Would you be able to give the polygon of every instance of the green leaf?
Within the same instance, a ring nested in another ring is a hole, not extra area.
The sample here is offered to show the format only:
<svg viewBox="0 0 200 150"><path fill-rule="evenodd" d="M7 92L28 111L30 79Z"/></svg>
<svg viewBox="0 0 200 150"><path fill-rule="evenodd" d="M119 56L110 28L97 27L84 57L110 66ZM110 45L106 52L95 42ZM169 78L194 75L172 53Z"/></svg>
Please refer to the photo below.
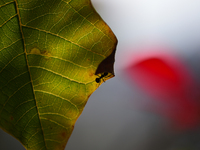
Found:
<svg viewBox="0 0 200 150"><path fill-rule="evenodd" d="M92 6L90 0L0 0L0 127L20 141L27 150L63 150L73 130L74 125L77 119L80 115L89 97L99 86L104 81L113 76L113 65L115 49L117 41L111 30L96 12ZM98 83L94 80L100 77L102 72L111 72Z"/></svg>

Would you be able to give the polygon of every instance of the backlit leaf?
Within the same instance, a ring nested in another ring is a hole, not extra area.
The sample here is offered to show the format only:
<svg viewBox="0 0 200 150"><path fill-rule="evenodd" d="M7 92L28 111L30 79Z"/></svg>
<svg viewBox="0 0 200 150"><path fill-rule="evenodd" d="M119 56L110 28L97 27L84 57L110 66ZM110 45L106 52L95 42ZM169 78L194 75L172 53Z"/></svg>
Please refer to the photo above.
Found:
<svg viewBox="0 0 200 150"><path fill-rule="evenodd" d="M114 54L117 40L111 30L95 11L91 4L90 0L0 0L0 127L20 141L27 150L63 150L71 134L75 123L82 111L89 97L103 81L99 84L94 80L101 75L96 73L110 72L107 79L113 76L112 67L106 67L107 63L103 63L97 72L99 64L104 60L110 60L108 66L113 65ZM112 59L108 58L112 56Z"/></svg>

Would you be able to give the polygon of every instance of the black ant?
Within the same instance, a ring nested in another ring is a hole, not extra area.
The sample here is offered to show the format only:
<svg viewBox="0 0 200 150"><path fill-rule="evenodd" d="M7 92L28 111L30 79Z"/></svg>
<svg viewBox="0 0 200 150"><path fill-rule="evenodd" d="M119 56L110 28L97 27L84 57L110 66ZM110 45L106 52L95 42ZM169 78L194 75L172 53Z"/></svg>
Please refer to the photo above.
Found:
<svg viewBox="0 0 200 150"><path fill-rule="evenodd" d="M103 78L108 75L108 72L104 72L101 76L95 79L95 80L98 84L99 82L100 84L101 78L104 82Z"/></svg>

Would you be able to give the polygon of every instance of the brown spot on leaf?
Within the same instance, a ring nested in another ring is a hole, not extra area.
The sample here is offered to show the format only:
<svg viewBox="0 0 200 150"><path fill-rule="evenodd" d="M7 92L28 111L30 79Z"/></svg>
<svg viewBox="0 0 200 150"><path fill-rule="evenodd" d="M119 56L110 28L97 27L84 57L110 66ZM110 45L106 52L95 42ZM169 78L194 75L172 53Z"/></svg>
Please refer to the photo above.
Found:
<svg viewBox="0 0 200 150"><path fill-rule="evenodd" d="M13 121L14 119L14 117L12 116L10 116L10 120Z"/></svg>
<svg viewBox="0 0 200 150"><path fill-rule="evenodd" d="M92 72L90 72L89 75L91 77L95 74Z"/></svg>
<svg viewBox="0 0 200 150"><path fill-rule="evenodd" d="M49 52L45 50L46 51L41 52L43 53L41 54L45 56L45 59L48 59L46 60L50 59L51 55L52 56L50 52L49 54Z"/></svg>
<svg viewBox="0 0 200 150"><path fill-rule="evenodd" d="M62 145L61 148L64 149L65 149L65 145Z"/></svg>
<svg viewBox="0 0 200 150"><path fill-rule="evenodd" d="M63 138L66 138L67 134L66 132L62 132L61 135Z"/></svg>
<svg viewBox="0 0 200 150"><path fill-rule="evenodd" d="M92 94L88 95L88 100L89 98L91 95Z"/></svg>

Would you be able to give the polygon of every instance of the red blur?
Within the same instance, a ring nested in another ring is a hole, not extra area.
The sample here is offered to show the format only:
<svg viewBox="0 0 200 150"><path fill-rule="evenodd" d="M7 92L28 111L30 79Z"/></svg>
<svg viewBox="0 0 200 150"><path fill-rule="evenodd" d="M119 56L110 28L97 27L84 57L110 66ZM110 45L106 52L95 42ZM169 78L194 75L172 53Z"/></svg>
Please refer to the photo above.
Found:
<svg viewBox="0 0 200 150"><path fill-rule="evenodd" d="M199 118L200 110L199 97L198 92L199 88L186 65L182 61L182 60L174 55L167 54L157 55L156 54L148 57L141 57L135 55L132 59L137 58L137 62L131 62L126 69L126 73L127 73L131 81L142 89L143 92L153 97L155 101L151 103L153 104L144 109L150 110L159 114L169 119L172 124L176 129L183 130L193 128L199 126L200 116Z"/></svg>

